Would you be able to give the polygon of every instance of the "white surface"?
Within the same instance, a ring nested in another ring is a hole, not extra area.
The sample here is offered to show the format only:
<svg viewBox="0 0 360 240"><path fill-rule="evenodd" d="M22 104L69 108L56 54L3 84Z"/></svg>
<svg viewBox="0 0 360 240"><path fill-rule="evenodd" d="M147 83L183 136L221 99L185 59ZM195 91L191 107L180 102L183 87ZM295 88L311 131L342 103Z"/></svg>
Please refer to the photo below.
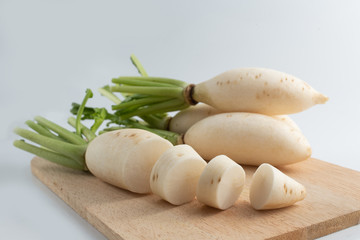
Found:
<svg viewBox="0 0 360 240"><path fill-rule="evenodd" d="M360 1L177 1L97 1L19 1L1 0L0 5L0 105L2 112L0 122L1 145L0 166L0 237L6 239L105 239L102 235L37 180L30 172L31 155L13 148L11 144L16 137L11 133L14 126L23 126L24 121L39 114L64 125L68 116L71 102L82 100L86 88L92 88L96 93L96 88L109 83L113 76L137 74L129 60L130 53L136 54L150 75L172 77L196 83L207 79L226 70L236 67L254 66L273 68L295 75L330 97L329 103L292 116L312 145L314 157L360 171L360 106L359 81L360 45ZM323 239L360 239L360 227L356 226L325 237ZM89 102L95 105L110 104L96 94Z"/></svg>

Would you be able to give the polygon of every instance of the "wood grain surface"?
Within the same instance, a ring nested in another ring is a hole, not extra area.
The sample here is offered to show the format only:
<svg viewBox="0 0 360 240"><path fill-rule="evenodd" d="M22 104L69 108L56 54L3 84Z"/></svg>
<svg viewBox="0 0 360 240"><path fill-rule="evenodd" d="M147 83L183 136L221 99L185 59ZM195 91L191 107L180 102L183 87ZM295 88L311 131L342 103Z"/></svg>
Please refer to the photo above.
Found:
<svg viewBox="0 0 360 240"><path fill-rule="evenodd" d="M246 185L239 199L233 207L224 211L205 206L195 200L188 204L180 206L174 206L151 194L141 195L117 188L103 182L88 173L67 169L36 157L31 162L32 173L84 218L109 239L253 239L314 239L360 223L360 172L348 169L319 160L311 159L279 169L304 185L307 189L307 197L302 201L290 207L276 210L256 211L249 204L249 186L256 167L244 167L246 174Z"/></svg>

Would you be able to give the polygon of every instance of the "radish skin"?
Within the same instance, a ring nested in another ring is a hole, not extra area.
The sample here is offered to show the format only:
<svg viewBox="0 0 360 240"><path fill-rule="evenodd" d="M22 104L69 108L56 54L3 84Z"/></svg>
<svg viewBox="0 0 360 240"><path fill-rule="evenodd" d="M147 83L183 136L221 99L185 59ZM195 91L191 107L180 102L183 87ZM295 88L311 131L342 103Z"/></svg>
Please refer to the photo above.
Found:
<svg viewBox="0 0 360 240"><path fill-rule="evenodd" d="M171 143L157 135L141 129L122 129L116 131L108 132L100 135L90 142L87 149L85 158L87 166L90 172L97 177L102 180L113 185L138 193L147 193L151 192L149 178L153 166L162 153L173 146Z"/></svg>
<svg viewBox="0 0 360 240"><path fill-rule="evenodd" d="M308 159L311 155L311 147L306 139L299 130L283 121L273 117L260 114L250 113L223 113L208 117L194 124L183 136L183 142L193 147L205 160L209 160L219 155L223 154L240 164L260 166L259 165L266 162L276 166L294 163Z"/></svg>
<svg viewBox="0 0 360 240"><path fill-rule="evenodd" d="M304 186L274 167L269 164L261 164L256 171L253 176L252 182L250 188L250 203L253 208L257 210L274 209L285 207L292 205L297 202L303 200L306 196L306 190Z"/></svg>
<svg viewBox="0 0 360 240"><path fill-rule="evenodd" d="M300 112L317 104L322 104L326 102L328 98L314 89L309 85L300 79L288 74L271 69L259 68L239 68L227 71L209 80L196 85L192 96L195 101L205 103L225 112L252 112L270 115L275 115L288 114Z"/></svg>

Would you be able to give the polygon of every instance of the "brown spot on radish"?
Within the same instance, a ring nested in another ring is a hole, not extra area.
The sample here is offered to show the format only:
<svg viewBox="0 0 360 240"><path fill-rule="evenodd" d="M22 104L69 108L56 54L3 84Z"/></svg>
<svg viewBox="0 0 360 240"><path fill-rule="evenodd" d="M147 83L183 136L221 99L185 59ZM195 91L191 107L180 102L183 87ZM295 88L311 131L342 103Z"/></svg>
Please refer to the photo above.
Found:
<svg viewBox="0 0 360 240"><path fill-rule="evenodd" d="M213 184L214 181L213 180L212 178L210 183Z"/></svg>
<svg viewBox="0 0 360 240"><path fill-rule="evenodd" d="M226 84L230 84L230 80L228 80L227 79Z"/></svg>
<svg viewBox="0 0 360 240"><path fill-rule="evenodd" d="M287 192L287 187L285 183L283 187L285 192L286 194Z"/></svg>
<svg viewBox="0 0 360 240"><path fill-rule="evenodd" d="M181 157L185 154L181 153L177 153L178 158L179 157Z"/></svg>
<svg viewBox="0 0 360 240"><path fill-rule="evenodd" d="M301 189L301 195L305 194L304 193L303 189L302 191Z"/></svg>
<svg viewBox="0 0 360 240"><path fill-rule="evenodd" d="M258 77L258 75L255 75L256 80Z"/></svg>
<svg viewBox="0 0 360 240"><path fill-rule="evenodd" d="M155 174L153 174L152 179L152 181L155 181L156 177Z"/></svg>
<svg viewBox="0 0 360 240"><path fill-rule="evenodd" d="M280 79L281 84L283 81L283 79Z"/></svg>
<svg viewBox="0 0 360 240"><path fill-rule="evenodd" d="M114 134L117 138L118 137L122 134L121 133L120 131L116 131L115 133L114 131Z"/></svg>
<svg viewBox="0 0 360 240"><path fill-rule="evenodd" d="M135 137L136 135L136 133L132 133L129 137Z"/></svg>
<svg viewBox="0 0 360 240"><path fill-rule="evenodd" d="M291 82L294 82L294 79L291 79Z"/></svg>
<svg viewBox="0 0 360 240"><path fill-rule="evenodd" d="M221 180L221 177L218 178L218 184Z"/></svg>
<svg viewBox="0 0 360 240"><path fill-rule="evenodd" d="M304 87L302 87L302 91L304 91Z"/></svg>
<svg viewBox="0 0 360 240"><path fill-rule="evenodd" d="M226 117L232 117L232 114L227 114Z"/></svg>
<svg viewBox="0 0 360 240"><path fill-rule="evenodd" d="M156 175L156 180L157 180L159 176L157 172Z"/></svg>
<svg viewBox="0 0 360 240"><path fill-rule="evenodd" d="M290 190L290 194L292 194L293 190L291 188Z"/></svg>

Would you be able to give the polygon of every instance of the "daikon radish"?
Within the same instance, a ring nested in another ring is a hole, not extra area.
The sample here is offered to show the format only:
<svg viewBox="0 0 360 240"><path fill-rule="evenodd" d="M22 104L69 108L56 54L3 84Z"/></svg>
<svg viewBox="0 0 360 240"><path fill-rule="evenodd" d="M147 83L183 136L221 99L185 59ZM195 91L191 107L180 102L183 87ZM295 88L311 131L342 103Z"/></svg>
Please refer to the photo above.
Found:
<svg viewBox="0 0 360 240"><path fill-rule="evenodd" d="M155 134L141 129L124 129L108 132L97 136L84 126L81 126L81 130L88 138L84 139L80 136L42 117L35 117L36 122L27 121L27 124L37 132L19 128L15 129L15 133L24 138L41 146L38 146L28 143L23 140L17 140L13 143L16 147L34 154L38 156L66 167L80 170L89 171L94 175L100 179L115 186L137 193L150 193L150 174L153 166L162 153L173 146L170 142ZM75 120L72 118L68 120L73 124Z"/></svg>
<svg viewBox="0 0 360 240"><path fill-rule="evenodd" d="M310 85L296 77L286 73L270 69L260 68L238 68L227 71L212 78L196 85L173 79L146 76L136 77L120 77L112 79L112 82L116 84L110 88L112 92L132 93L137 94L138 97L112 107L120 112L117 113L124 119L134 116L140 116L162 112L167 112L184 109L199 102L207 104L217 109L222 112L248 112L259 113L269 115L280 115L296 113L303 111L317 104L322 104L326 102L328 98L314 89Z"/></svg>
<svg viewBox="0 0 360 240"><path fill-rule="evenodd" d="M206 104L198 104L178 112L174 116L169 118L167 129L172 132L180 133L184 133L193 125L197 122L207 117L217 114L222 113L222 112ZM274 115L273 117L278 119L290 125L295 129L300 130L296 123L287 115Z"/></svg>
<svg viewBox="0 0 360 240"><path fill-rule="evenodd" d="M326 102L328 98L315 90L309 85L300 79L288 74L271 69L257 68L238 68L223 73L205 82L199 84L194 87L193 99L198 102L203 102L223 111L230 111L253 112L271 115L289 114L300 112L317 104L321 104Z"/></svg>
<svg viewBox="0 0 360 240"><path fill-rule="evenodd" d="M203 171L198 182L196 196L198 201L203 203L209 206L223 210L227 209L233 205L239 197L243 189L245 182L245 172L241 166L226 156L224 155L219 155L211 160L207 165Z"/></svg>
<svg viewBox="0 0 360 240"><path fill-rule="evenodd" d="M174 205L179 205L184 204L193 200L195 196L197 183L200 176L204 168L207 164L196 151L187 145L177 145L165 151L157 161L152 169L150 177L150 186L153 193L159 196L163 199Z"/></svg>
<svg viewBox="0 0 360 240"><path fill-rule="evenodd" d="M173 132L180 133L184 133L193 125L197 122L209 116L215 115L216 114L221 113L220 111L208 105L204 104L197 104L181 111L171 118L168 124L168 130Z"/></svg>
<svg viewBox="0 0 360 240"><path fill-rule="evenodd" d="M223 154L240 164L253 165L258 166L263 163L269 163L276 166L294 163L308 159L311 155L311 148L307 140L297 128L278 118L254 113L220 113L206 118L194 124L183 136L183 143L187 144L193 147L205 160L209 160L219 155Z"/></svg>
<svg viewBox="0 0 360 240"><path fill-rule="evenodd" d="M265 164L260 165L254 174L252 180L250 188L250 203L252 207L258 210L273 209L285 207L292 205L297 202L304 199L306 196L306 190L304 186L285 174L269 164L263 163Z"/></svg>

